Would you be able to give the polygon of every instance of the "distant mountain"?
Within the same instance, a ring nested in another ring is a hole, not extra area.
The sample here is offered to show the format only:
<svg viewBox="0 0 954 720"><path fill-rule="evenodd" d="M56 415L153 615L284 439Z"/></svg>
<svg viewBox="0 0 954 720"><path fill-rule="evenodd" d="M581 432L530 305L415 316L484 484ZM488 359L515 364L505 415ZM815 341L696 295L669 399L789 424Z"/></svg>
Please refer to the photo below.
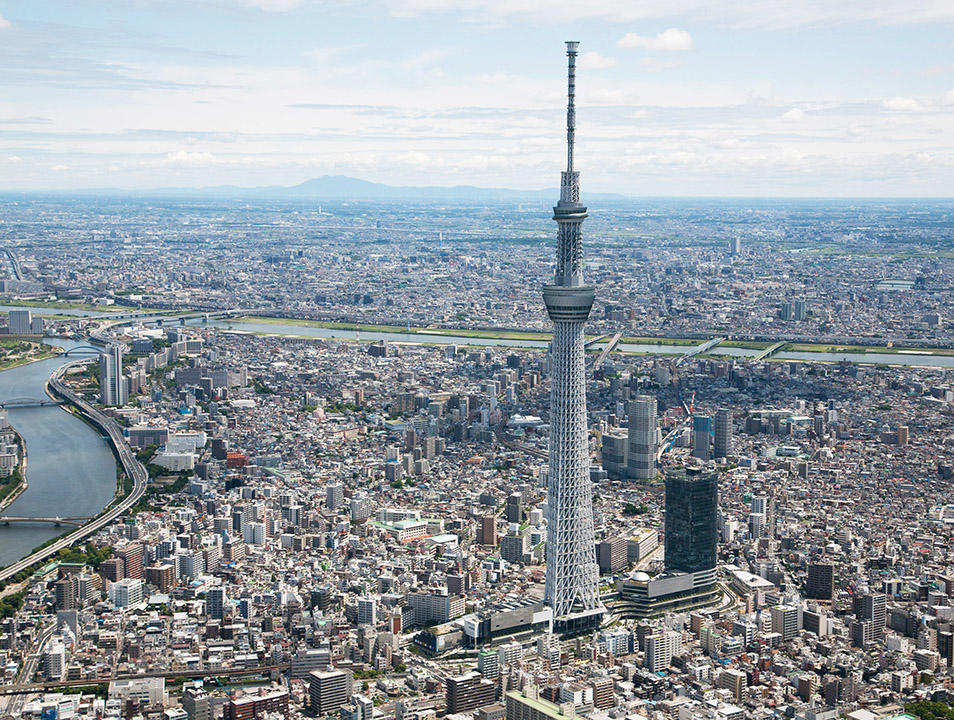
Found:
<svg viewBox="0 0 954 720"><path fill-rule="evenodd" d="M221 198L250 199L297 199L316 201L401 201L500 202L540 201L555 203L559 197L559 189L533 190L520 190L501 188L486 188L464 185L450 187L432 186L393 186L340 175L324 175L293 186L244 187L229 185L195 188L183 188L173 187L137 190L104 188L55 193L73 195L107 195L129 197ZM588 200L616 200L627 199L622 194L584 194Z"/></svg>

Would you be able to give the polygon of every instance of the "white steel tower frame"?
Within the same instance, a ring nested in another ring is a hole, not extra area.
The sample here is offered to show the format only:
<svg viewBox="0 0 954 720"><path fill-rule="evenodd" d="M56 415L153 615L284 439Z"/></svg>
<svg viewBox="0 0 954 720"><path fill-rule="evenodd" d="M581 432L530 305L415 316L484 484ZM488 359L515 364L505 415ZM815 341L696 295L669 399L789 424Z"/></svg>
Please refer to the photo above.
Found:
<svg viewBox="0 0 954 720"><path fill-rule="evenodd" d="M583 283L581 223L587 217L586 208L579 201L579 174L573 167L575 124L575 64L579 42L567 42L568 68L567 141L567 170L562 173L561 197L553 213L558 226L556 269L554 283L543 288L544 300L554 328L551 350L551 388L547 515L546 575L545 600L553 611L556 632L573 632L597 625L604 610L599 597L598 565L596 561L585 387L584 325L594 301L594 288Z"/></svg>

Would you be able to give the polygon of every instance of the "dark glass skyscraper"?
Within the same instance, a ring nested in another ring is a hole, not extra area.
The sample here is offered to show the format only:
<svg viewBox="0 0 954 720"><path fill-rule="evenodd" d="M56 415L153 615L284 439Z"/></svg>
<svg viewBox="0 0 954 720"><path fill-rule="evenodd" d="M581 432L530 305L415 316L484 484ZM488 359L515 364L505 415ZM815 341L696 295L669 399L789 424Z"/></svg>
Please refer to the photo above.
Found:
<svg viewBox="0 0 954 720"><path fill-rule="evenodd" d="M693 573L714 569L717 563L718 523L718 475L716 471L697 468L681 468L668 471L665 478L665 564L667 571Z"/></svg>

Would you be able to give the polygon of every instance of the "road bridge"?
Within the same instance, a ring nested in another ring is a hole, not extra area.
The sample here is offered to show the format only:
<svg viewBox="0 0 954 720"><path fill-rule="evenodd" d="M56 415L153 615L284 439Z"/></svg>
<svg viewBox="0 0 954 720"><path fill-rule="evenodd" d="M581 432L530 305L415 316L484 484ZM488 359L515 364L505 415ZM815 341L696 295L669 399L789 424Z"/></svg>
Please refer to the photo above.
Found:
<svg viewBox="0 0 954 720"><path fill-rule="evenodd" d="M622 332L616 332L602 350L600 354L594 363L593 368L595 370L601 368L606 358L618 345L622 336Z"/></svg>
<svg viewBox="0 0 954 720"><path fill-rule="evenodd" d="M755 356L751 357L751 362L760 362L772 356L788 343L784 341L778 342L770 346Z"/></svg>
<svg viewBox="0 0 954 720"><path fill-rule="evenodd" d="M63 401L58 399L48 398L35 398L22 397L18 398L13 398L6 400L0 400L0 407L8 409L13 408L17 408L38 407L60 405Z"/></svg>
<svg viewBox="0 0 954 720"><path fill-rule="evenodd" d="M698 346L692 348L675 361L675 365L679 365L694 356L705 353L714 348L724 341L725 337L717 337L709 340Z"/></svg>
<svg viewBox="0 0 954 720"><path fill-rule="evenodd" d="M41 523L52 524L58 527L62 525L69 525L79 527L89 520L89 517L38 517L16 516L0 516L0 525L9 525L12 523Z"/></svg>
<svg viewBox="0 0 954 720"><path fill-rule="evenodd" d="M92 345L81 345L70 348L62 353L64 357L69 356L98 355L103 352L103 348L98 348Z"/></svg>

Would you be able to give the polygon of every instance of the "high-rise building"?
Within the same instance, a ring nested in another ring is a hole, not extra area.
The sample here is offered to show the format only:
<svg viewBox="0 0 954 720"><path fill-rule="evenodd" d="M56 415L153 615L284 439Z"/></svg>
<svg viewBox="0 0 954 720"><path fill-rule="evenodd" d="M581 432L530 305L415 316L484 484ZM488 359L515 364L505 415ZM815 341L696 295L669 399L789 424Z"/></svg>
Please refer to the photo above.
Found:
<svg viewBox="0 0 954 720"><path fill-rule="evenodd" d="M143 545L139 543L130 543L115 551L115 555L123 561L123 578L144 579L143 556Z"/></svg>
<svg viewBox="0 0 954 720"><path fill-rule="evenodd" d="M692 421L692 456L706 461L710 459L711 417L702 415L694 415Z"/></svg>
<svg viewBox="0 0 954 720"><path fill-rule="evenodd" d="M23 335L31 333L32 319L32 312L29 310L11 310L8 314L8 328L9 334L16 335Z"/></svg>
<svg viewBox="0 0 954 720"><path fill-rule="evenodd" d="M187 683L183 690L181 697L181 705L190 720L211 720L212 716L211 709L211 699L204 689L201 682Z"/></svg>
<svg viewBox="0 0 954 720"><path fill-rule="evenodd" d="M628 541L626 537L620 536L614 538L606 539L600 542L597 549L600 571L606 573L614 573L624 569L628 563Z"/></svg>
<svg viewBox="0 0 954 720"><path fill-rule="evenodd" d="M793 606L788 606L781 605L771 607L770 611L772 632L780 634L783 642L790 640L798 634L798 608Z"/></svg>
<svg viewBox="0 0 954 720"><path fill-rule="evenodd" d="M480 522L478 542L482 545L497 546L497 539L496 516L491 513L482 517Z"/></svg>
<svg viewBox="0 0 954 720"><path fill-rule="evenodd" d="M472 671L460 676L449 676L446 680L446 708L448 714L469 712L479 707L493 703L496 698L496 683L485 678L478 672Z"/></svg>
<svg viewBox="0 0 954 720"><path fill-rule="evenodd" d="M119 343L108 346L106 351L99 355L99 376L101 400L103 405L114 406L125 405L128 399L126 383L122 373L122 347Z"/></svg>
<svg viewBox="0 0 954 720"><path fill-rule="evenodd" d="M375 625L377 622L377 599L370 596L365 596L357 598L357 620L358 624L366 624Z"/></svg>
<svg viewBox="0 0 954 720"><path fill-rule="evenodd" d="M573 157L575 133L575 64L579 42L568 42L567 170L562 173L560 199L553 213L559 227L555 276L552 284L544 286L543 297L552 323L550 427L547 498L548 534L546 548L545 602L553 609L555 631L562 632L583 629L599 621L604 611L599 595L599 574L595 554L586 405L584 329L595 295L595 289L583 282L581 225L588 213L580 201L579 172L574 170Z"/></svg>
<svg viewBox="0 0 954 720"><path fill-rule="evenodd" d="M344 502L344 486L341 484L330 484L326 486L326 505L329 510L336 511Z"/></svg>
<svg viewBox="0 0 954 720"><path fill-rule="evenodd" d="M641 479L651 479L656 476L657 406L655 397L640 394L632 404L629 412L628 429L627 471L630 478Z"/></svg>
<svg viewBox="0 0 954 720"><path fill-rule="evenodd" d="M224 588L220 587L215 587L207 590L205 599L206 607L206 615L211 619L215 619L220 620L224 618L227 599Z"/></svg>
<svg viewBox="0 0 954 720"><path fill-rule="evenodd" d="M807 580L805 590L806 597L815 599L830 600L833 598L834 590L834 570L833 565L829 562L809 563L807 571Z"/></svg>
<svg viewBox="0 0 954 720"><path fill-rule="evenodd" d="M353 675L349 672L338 670L331 670L327 671L312 671L308 674L309 684L309 703L311 711L319 716L338 711L340 707L348 701L353 692Z"/></svg>
<svg viewBox="0 0 954 720"><path fill-rule="evenodd" d="M793 304L793 309L792 316L795 321L803 321L806 317L806 302L803 300L796 300Z"/></svg>
<svg viewBox="0 0 954 720"><path fill-rule="evenodd" d="M714 570L717 564L718 522L718 472L691 467L671 470L665 476L665 567L670 571L691 573Z"/></svg>
<svg viewBox="0 0 954 720"><path fill-rule="evenodd" d="M871 621L871 637L873 641L879 642L884 640L887 614L886 607L886 595L881 592L854 598L854 610L857 618L861 621Z"/></svg>
<svg viewBox="0 0 954 720"><path fill-rule="evenodd" d="M628 438L623 432L609 432L602 433L601 442L601 465L611 479L624 479L627 475L627 450Z"/></svg>
<svg viewBox="0 0 954 720"><path fill-rule="evenodd" d="M644 665L649 671L654 673L665 671L670 665L672 660L674 649L674 633L664 632L650 635L645 638L645 646Z"/></svg>
<svg viewBox="0 0 954 720"><path fill-rule="evenodd" d="M717 458L726 458L732 453L732 418L731 411L726 408L720 408L717 412L715 417L714 440L714 456Z"/></svg>

